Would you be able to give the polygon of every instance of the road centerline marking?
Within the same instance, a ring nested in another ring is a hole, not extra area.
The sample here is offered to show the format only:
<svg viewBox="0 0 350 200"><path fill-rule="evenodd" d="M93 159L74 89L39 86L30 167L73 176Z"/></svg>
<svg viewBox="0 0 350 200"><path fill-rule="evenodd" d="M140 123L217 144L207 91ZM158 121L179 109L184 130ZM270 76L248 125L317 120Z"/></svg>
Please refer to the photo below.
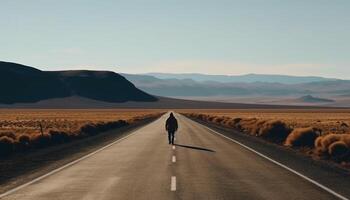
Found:
<svg viewBox="0 0 350 200"><path fill-rule="evenodd" d="M172 162L175 163L176 161L176 156L172 156Z"/></svg>
<svg viewBox="0 0 350 200"><path fill-rule="evenodd" d="M175 150L175 146L173 144L172 149Z"/></svg>
<svg viewBox="0 0 350 200"><path fill-rule="evenodd" d="M170 190L172 191L176 191L176 176L172 176L171 179L171 186Z"/></svg>

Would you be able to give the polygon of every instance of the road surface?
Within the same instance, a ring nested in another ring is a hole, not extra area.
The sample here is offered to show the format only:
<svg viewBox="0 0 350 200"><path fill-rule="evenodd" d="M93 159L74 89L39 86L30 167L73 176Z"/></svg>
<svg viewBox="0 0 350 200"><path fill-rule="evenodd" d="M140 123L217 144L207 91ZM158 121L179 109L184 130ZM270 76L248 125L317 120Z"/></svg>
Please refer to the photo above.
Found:
<svg viewBox="0 0 350 200"><path fill-rule="evenodd" d="M167 136L164 130L165 116L137 130L128 137L78 162L59 171L9 194L1 199L39 200L46 199L54 200L59 199L66 200L129 199L263 199L271 200L276 199L312 199L323 200L338 199L333 195L300 177L269 161L233 142L212 132L196 122L179 115L175 115L179 122L179 130L176 136L176 146L167 144Z"/></svg>

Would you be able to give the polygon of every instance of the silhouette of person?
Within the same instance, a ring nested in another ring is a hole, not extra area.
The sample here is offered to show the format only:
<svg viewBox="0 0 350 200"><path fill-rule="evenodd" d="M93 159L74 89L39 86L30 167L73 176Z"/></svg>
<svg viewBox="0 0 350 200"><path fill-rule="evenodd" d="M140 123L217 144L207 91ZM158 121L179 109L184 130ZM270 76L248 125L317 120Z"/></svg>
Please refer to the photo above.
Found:
<svg viewBox="0 0 350 200"><path fill-rule="evenodd" d="M174 113L170 113L170 115L168 119L166 121L166 125L165 127L168 132L168 136L169 144L174 144L174 140L175 132L177 131L178 127L178 123L176 119L173 114Z"/></svg>

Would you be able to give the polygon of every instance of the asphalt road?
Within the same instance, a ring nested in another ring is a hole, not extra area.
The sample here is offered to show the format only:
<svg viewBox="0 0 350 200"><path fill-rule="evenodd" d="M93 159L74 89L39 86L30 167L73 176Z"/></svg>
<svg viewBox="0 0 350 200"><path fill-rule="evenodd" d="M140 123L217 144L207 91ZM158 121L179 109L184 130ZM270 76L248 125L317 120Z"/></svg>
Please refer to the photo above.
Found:
<svg viewBox="0 0 350 200"><path fill-rule="evenodd" d="M219 199L285 199L312 199L323 200L338 199L333 195L300 177L231 141L212 132L196 122L176 114L180 127L176 137L176 146L167 144L167 136L164 129L164 125L167 115L137 130L128 137L72 165L66 167L46 177L32 183L7 195L2 199L38 200L45 199L53 200L58 199L90 200L105 199Z"/></svg>

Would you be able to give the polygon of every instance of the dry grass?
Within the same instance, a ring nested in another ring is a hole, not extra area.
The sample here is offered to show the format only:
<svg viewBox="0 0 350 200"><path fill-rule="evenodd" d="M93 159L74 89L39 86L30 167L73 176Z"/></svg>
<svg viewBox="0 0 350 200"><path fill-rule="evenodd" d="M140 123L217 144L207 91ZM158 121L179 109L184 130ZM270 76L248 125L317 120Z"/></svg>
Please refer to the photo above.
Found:
<svg viewBox="0 0 350 200"><path fill-rule="evenodd" d="M199 113L209 115L222 117L237 118L247 119L248 118L253 118L261 120L280 120L286 123L289 127L294 128L300 128L313 127L317 128L321 130L323 134L335 133L339 134L344 133L350 133L350 109L343 109L305 110L301 109L297 110L285 109L207 109L203 110L191 109L184 109L182 110L178 110L178 112L185 113Z"/></svg>
<svg viewBox="0 0 350 200"><path fill-rule="evenodd" d="M243 132L264 138L264 139L279 143L283 142L288 135L292 130L283 122L279 120L264 120L253 118L241 119L243 118L231 118L219 116L215 116L203 114L195 113L185 113L188 117L196 118L201 120L219 124L228 127L238 129Z"/></svg>
<svg viewBox="0 0 350 200"><path fill-rule="evenodd" d="M108 110L50 110L42 110L0 109L0 156L5 156L11 154L12 152L23 151L34 148L44 148L48 146L64 143L73 140L95 135L101 132L125 126L136 122L143 119L159 116L164 111L160 110L126 110L122 109Z"/></svg>
<svg viewBox="0 0 350 200"><path fill-rule="evenodd" d="M135 117L160 112L163 110L151 110L115 109L71 109L64 110L60 109L56 110L36 109L35 110L29 109L0 109L0 132L11 131L17 133L25 133L29 134L36 133L40 133L40 129L39 124L41 123L44 129L53 129L66 130L79 129L81 125L88 123L108 122L112 121L123 120L130 120Z"/></svg>

